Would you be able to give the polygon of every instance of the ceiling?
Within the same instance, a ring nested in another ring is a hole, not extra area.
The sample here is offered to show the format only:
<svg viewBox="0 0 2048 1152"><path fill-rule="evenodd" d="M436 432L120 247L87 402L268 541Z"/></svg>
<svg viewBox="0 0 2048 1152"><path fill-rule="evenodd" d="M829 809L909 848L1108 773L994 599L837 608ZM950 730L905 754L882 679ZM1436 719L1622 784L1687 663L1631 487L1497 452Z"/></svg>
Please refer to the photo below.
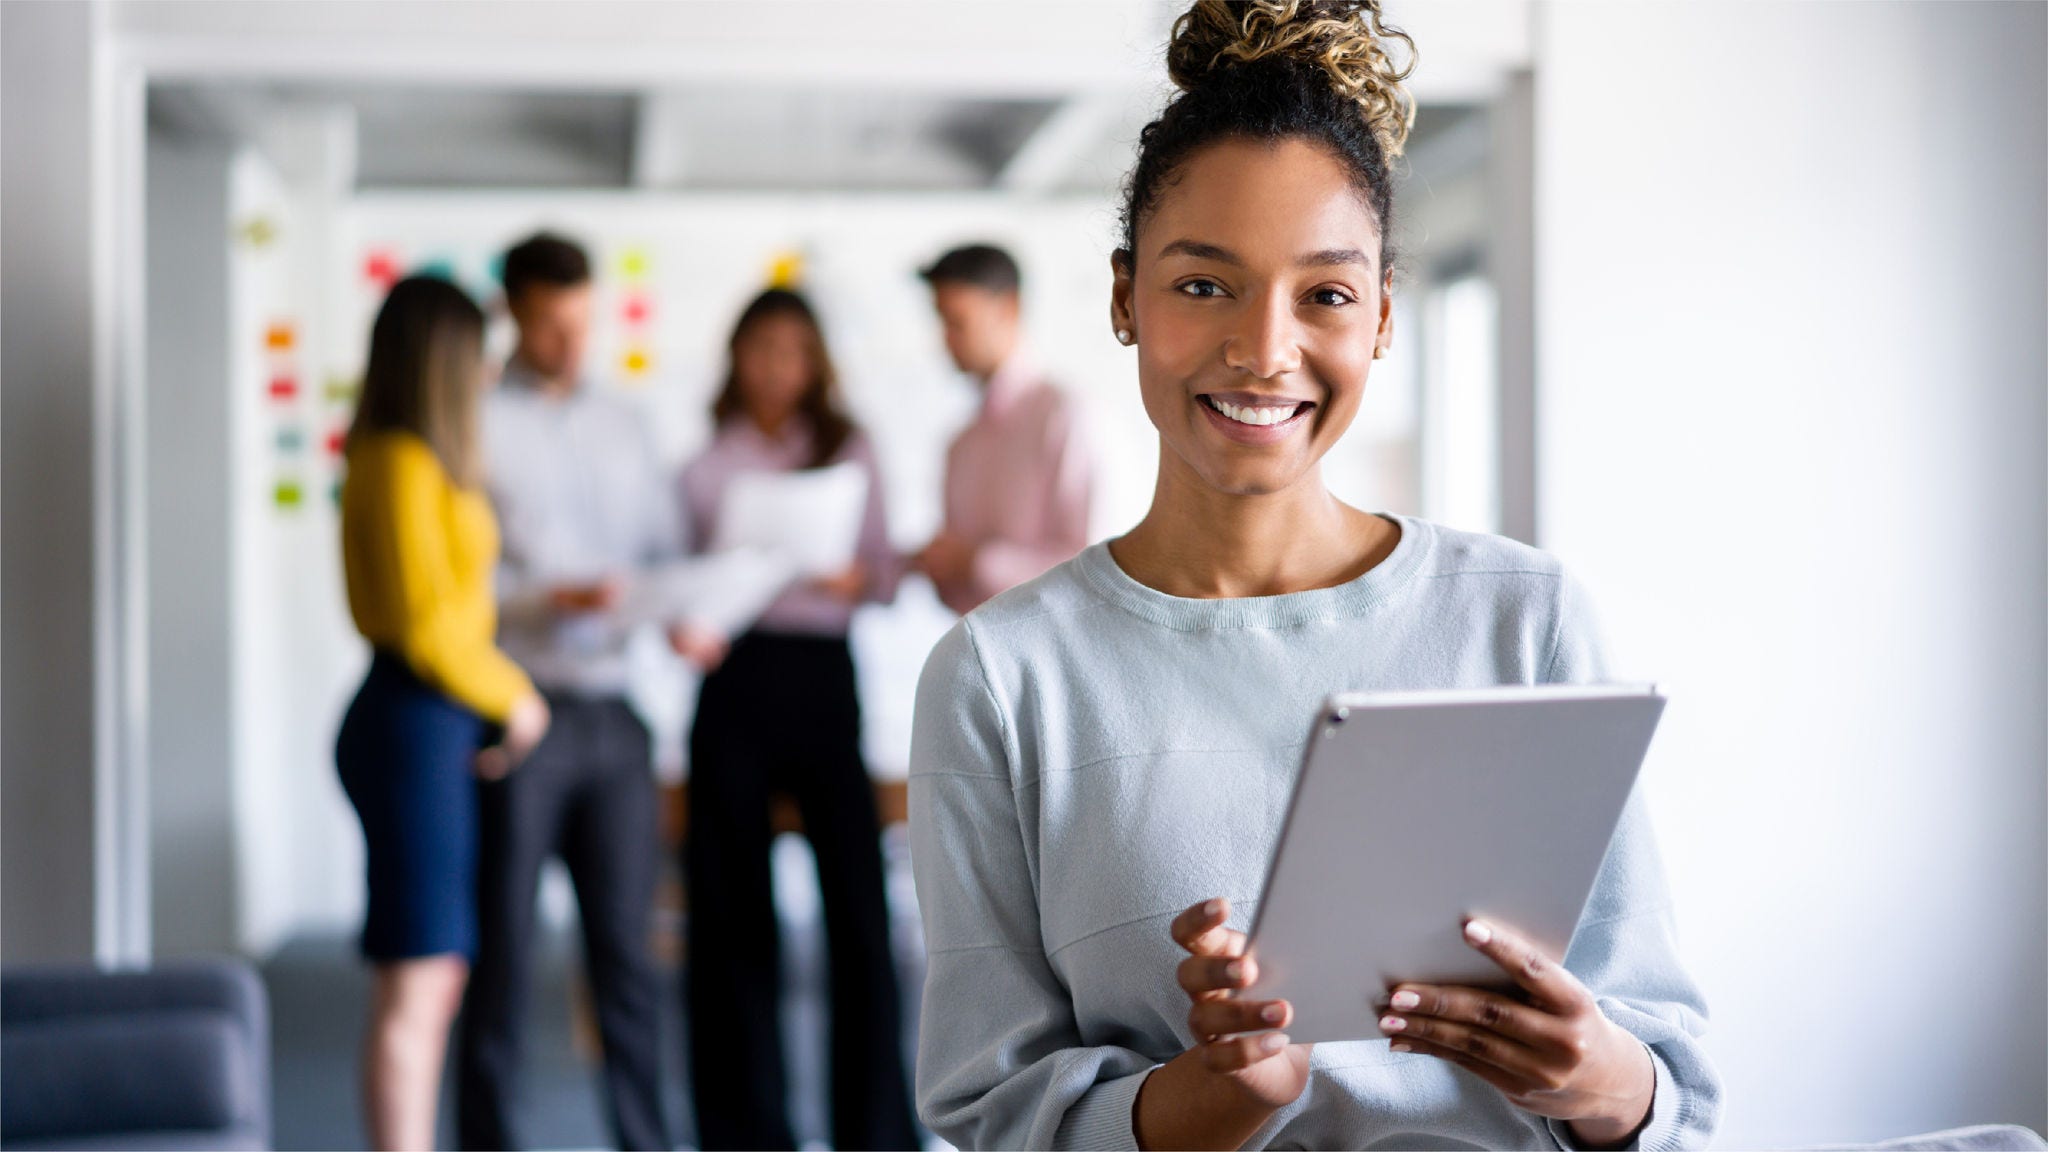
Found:
<svg viewBox="0 0 2048 1152"><path fill-rule="evenodd" d="M1043 194L1101 194L1115 190L1130 162L1137 133L1156 110L1156 98L1132 93L1097 93L1069 97L965 95L883 89L840 91L710 86L639 93L377 84L160 83L151 87L150 129L165 134L223 136L255 142L286 170L305 160L306 123L317 122L346 140L346 187L358 190L490 189L593 189L865 191L1007 190ZM1417 119L1416 149L1461 117L1462 106L1432 105Z"/></svg>

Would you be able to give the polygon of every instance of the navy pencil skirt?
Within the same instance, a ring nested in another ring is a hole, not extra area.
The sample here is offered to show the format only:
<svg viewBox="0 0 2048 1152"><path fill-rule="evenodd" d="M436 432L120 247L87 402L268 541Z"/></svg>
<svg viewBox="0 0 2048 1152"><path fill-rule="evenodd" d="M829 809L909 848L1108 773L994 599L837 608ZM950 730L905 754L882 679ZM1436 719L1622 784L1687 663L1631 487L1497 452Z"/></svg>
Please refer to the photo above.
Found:
<svg viewBox="0 0 2048 1152"><path fill-rule="evenodd" d="M336 745L340 779L364 829L367 862L367 913L359 944L363 955L374 962L450 954L473 957L477 939L475 895L478 813L472 762L487 733L481 717L420 680L399 657L379 651L345 716Z"/></svg>

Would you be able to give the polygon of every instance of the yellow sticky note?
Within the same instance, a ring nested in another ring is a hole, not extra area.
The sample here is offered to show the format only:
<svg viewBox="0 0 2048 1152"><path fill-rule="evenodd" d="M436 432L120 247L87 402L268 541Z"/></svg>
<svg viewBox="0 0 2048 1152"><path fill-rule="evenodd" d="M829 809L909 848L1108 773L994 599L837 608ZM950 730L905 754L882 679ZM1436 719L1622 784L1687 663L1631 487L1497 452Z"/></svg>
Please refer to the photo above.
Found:
<svg viewBox="0 0 2048 1152"><path fill-rule="evenodd" d="M783 289L794 289L802 282L804 270L804 255L799 251L791 250L776 254L771 260L768 275L769 287Z"/></svg>

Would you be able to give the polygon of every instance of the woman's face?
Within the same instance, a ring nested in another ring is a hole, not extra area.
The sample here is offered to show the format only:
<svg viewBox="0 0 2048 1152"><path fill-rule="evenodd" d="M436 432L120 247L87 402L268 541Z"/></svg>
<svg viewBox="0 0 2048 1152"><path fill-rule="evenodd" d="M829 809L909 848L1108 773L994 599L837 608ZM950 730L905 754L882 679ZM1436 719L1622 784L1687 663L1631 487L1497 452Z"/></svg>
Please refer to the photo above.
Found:
<svg viewBox="0 0 2048 1152"><path fill-rule="evenodd" d="M793 413L818 374L811 352L812 334L808 323L796 315L770 313L747 324L733 344L734 369L741 401L749 415L759 423L776 426Z"/></svg>
<svg viewBox="0 0 2048 1152"><path fill-rule="evenodd" d="M1212 489L1237 496L1276 493L1316 475L1316 464L1352 423L1376 348L1391 339L1391 318L1375 218L1338 160L1320 147L1291 139L1275 143L1232 140L1210 145L1191 157L1142 223L1131 269L1117 268L1112 303L1112 324L1135 334L1143 404L1161 436L1165 467L1187 469Z"/></svg>

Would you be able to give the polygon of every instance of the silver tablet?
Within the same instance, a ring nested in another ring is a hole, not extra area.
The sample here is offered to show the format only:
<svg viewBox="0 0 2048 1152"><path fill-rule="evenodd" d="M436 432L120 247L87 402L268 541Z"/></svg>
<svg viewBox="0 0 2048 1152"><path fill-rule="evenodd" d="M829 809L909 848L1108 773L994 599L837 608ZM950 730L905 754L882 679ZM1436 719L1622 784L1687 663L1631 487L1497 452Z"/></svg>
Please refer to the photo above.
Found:
<svg viewBox="0 0 2048 1152"><path fill-rule="evenodd" d="M1461 939L1464 919L1476 915L1516 929L1557 959L1563 959L1663 709L1664 699L1651 685L1510 687L1431 692L1341 695L1330 698L1317 717L1250 935L1260 977L1245 997L1289 1000L1295 1013L1286 1031L1294 1043L1378 1039L1377 1010L1394 984L1411 981L1505 988L1511 981Z"/></svg>

